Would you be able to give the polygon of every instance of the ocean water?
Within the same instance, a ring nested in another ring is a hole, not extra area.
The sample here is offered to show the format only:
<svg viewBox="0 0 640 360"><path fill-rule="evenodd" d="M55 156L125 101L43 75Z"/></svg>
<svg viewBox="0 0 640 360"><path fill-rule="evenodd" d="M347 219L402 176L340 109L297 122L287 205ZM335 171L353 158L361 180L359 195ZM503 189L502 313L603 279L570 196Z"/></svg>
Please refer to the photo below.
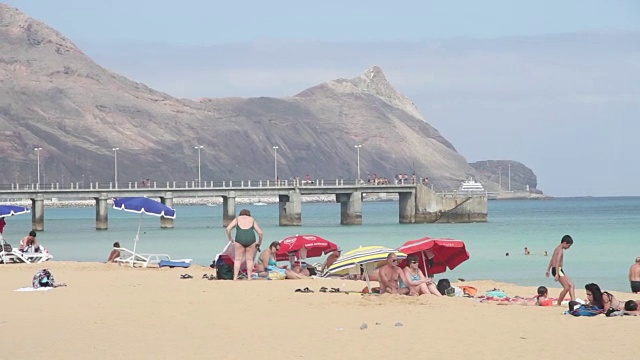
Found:
<svg viewBox="0 0 640 360"><path fill-rule="evenodd" d="M278 208L276 204L264 206L248 206L264 231L266 244L294 234L316 234L335 242L345 250L367 245L399 246L407 240L425 237L449 237L465 241L472 258L454 270L436 277L475 279L489 279L529 286L560 286L544 276L551 254L564 234L570 234L576 243L565 252L565 270L579 288L590 282L595 282L605 289L629 292L627 277L629 267L640 253L640 197L620 197L616 198L571 198L540 201L489 201L489 222L469 224L398 224L398 202L363 202L363 225L340 226L340 205L328 203L303 203L302 227L278 227ZM227 242L222 223L222 207L198 206L176 207L177 215L174 229L161 229L158 217L140 215L109 209L109 230L95 231L95 208L45 209L45 231L38 233L38 240L47 247L54 256L54 260L105 261L113 242L118 241L125 247L132 248L137 227L141 223L141 232L138 250L142 252L168 253L175 258L193 258L197 264L209 265L215 254L221 251ZM31 228L31 215L8 217L4 236L14 247ZM528 247L532 255L524 256L524 247ZM310 261L322 262L321 258ZM543 256L545 250L550 256Z"/></svg>

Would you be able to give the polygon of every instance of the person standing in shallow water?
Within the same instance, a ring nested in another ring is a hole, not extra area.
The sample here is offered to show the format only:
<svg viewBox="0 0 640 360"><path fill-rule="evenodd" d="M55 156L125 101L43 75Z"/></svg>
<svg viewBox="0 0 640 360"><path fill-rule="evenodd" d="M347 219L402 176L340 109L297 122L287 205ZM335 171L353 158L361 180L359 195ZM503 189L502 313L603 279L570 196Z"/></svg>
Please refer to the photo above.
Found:
<svg viewBox="0 0 640 360"><path fill-rule="evenodd" d="M640 293L640 257L637 257L634 264L630 267L629 274L629 278L631 290L632 292L637 294Z"/></svg>
<svg viewBox="0 0 640 360"><path fill-rule="evenodd" d="M575 292L575 287L572 281L565 273L563 267L564 251L570 248L573 243L572 236L566 235L561 239L561 242L554 251L546 272L546 277L549 277L551 270L551 275L564 287L560 294L557 303L559 307L566 296L568 292L572 301L576 301Z"/></svg>
<svg viewBox="0 0 640 360"><path fill-rule="evenodd" d="M235 219L227 226L226 230L229 241L233 243L235 253L234 262L234 275L233 280L237 280L241 267L243 258L246 258L247 280L251 280L254 263L254 259L256 252L256 248L259 248L262 243L263 237L263 233L258 224L252 216L248 209L243 209ZM231 233L234 228L236 232L233 239ZM258 233L258 241L256 246L256 238L255 233Z"/></svg>

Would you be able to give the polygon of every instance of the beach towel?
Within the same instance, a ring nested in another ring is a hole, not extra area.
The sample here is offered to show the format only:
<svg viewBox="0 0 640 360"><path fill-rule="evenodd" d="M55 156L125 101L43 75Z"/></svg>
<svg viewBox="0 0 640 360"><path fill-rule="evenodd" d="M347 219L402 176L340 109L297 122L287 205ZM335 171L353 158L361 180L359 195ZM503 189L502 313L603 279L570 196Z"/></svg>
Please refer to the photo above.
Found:
<svg viewBox="0 0 640 360"><path fill-rule="evenodd" d="M598 315L604 313L604 311L594 306L581 305L580 307L573 309L575 310L566 311L565 314L569 314L577 317L578 316L585 316L589 317Z"/></svg>
<svg viewBox="0 0 640 360"><path fill-rule="evenodd" d="M24 292L43 291L48 291L54 288L52 287L41 287L37 288L31 287L24 287L22 288L16 289L15 291L20 292Z"/></svg>

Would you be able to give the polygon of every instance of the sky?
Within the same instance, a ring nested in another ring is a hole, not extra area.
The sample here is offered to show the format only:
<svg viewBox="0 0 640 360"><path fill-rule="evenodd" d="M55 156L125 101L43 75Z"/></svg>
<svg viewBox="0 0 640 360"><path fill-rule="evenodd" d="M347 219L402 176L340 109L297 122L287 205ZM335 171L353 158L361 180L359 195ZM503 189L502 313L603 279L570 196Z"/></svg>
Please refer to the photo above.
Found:
<svg viewBox="0 0 640 360"><path fill-rule="evenodd" d="M54 1L4 1L65 34L99 64L171 95L190 98L234 96L289 96L329 79L356 77L372 65L380 65L393 86L413 100L428 122L442 133L468 161L509 158L526 164L538 175L538 188L553 196L577 196L640 195L639 140L640 127L640 1L605 0L525 1L322 1L251 1L217 2L201 0L168 1L60 0Z"/></svg>

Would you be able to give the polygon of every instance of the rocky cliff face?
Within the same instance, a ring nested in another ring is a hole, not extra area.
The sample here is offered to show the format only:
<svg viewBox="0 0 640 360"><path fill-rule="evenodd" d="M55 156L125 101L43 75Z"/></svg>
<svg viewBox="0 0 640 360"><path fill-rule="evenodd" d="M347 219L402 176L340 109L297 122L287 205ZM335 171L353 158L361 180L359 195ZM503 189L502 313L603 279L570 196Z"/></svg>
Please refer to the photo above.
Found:
<svg viewBox="0 0 640 360"><path fill-rule="evenodd" d="M494 183L498 183L501 191L509 191L509 180L511 181L511 191L523 191L528 190L535 193L543 193L537 187L537 177L532 170L523 164L516 161L506 160L486 160L469 164L480 173L484 178L489 180Z"/></svg>
<svg viewBox="0 0 640 360"><path fill-rule="evenodd" d="M379 67L374 66L356 78L328 81L286 98L226 98L195 101L174 98L100 67L60 33L6 5L0 5L0 117L1 183L36 181L36 155L33 147L40 147L42 182L110 182L113 178L114 154L111 148L118 147L118 173L120 182L148 180L188 182L197 178L198 168L196 145L202 145L201 168L203 180L272 179L274 171L274 145L278 146L278 172L281 178L299 177L356 179L356 144L363 144L360 153L361 172L363 179L369 174L391 178L397 173L429 177L436 189L449 190L457 188L462 180L470 176L477 178L489 189L498 188L494 178L473 168L439 132L427 123L412 102L392 87Z"/></svg>

